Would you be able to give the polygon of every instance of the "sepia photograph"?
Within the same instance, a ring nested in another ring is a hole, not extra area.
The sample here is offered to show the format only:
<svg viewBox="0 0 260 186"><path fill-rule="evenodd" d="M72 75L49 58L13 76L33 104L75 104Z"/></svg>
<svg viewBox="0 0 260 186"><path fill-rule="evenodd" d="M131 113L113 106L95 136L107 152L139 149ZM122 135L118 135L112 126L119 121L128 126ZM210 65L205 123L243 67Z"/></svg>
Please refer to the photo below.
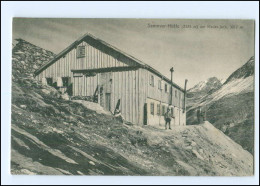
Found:
<svg viewBox="0 0 260 186"><path fill-rule="evenodd" d="M12 21L12 69L11 112L11 149L10 170L12 175L81 175L170 176L254 176L254 152L255 118L255 20L251 19L158 19L94 18L36 18L14 17Z"/></svg>

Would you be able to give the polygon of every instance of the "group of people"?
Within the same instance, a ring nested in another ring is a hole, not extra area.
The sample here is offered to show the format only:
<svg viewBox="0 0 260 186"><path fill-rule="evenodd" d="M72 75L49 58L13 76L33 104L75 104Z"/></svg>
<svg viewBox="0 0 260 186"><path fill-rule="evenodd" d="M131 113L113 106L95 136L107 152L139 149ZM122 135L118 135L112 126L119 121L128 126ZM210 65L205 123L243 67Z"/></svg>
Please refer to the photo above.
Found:
<svg viewBox="0 0 260 186"><path fill-rule="evenodd" d="M165 129L166 131L168 127L171 131L171 120L175 118L170 111L170 108L167 108L167 110L165 114L164 115L165 125ZM198 122L199 124L206 120L206 113L204 110L203 112L200 106L197 110L197 116ZM114 115L116 116L114 117L121 118L119 119L123 120L123 118L119 109L115 109Z"/></svg>
<svg viewBox="0 0 260 186"><path fill-rule="evenodd" d="M170 109L169 107L164 115L165 123L165 128L167 131L167 126L169 126L170 131L171 129L171 119L175 117L173 116L172 115L170 111ZM123 122L124 120L123 116L122 116L120 111L117 107L114 112L114 116L119 119Z"/></svg>

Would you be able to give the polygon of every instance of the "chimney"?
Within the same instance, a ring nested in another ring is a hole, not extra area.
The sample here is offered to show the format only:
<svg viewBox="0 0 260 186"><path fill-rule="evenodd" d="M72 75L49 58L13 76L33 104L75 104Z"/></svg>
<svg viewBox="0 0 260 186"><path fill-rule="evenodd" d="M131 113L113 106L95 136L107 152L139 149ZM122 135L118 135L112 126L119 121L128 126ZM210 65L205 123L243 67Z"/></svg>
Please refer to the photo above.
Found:
<svg viewBox="0 0 260 186"><path fill-rule="evenodd" d="M186 79L185 78L184 92L184 103L183 114L186 110L186 92L187 84L188 80Z"/></svg>
<svg viewBox="0 0 260 186"><path fill-rule="evenodd" d="M173 66L170 70L171 74L171 83L170 96L170 105L172 105L172 93L173 79L173 73L174 71Z"/></svg>

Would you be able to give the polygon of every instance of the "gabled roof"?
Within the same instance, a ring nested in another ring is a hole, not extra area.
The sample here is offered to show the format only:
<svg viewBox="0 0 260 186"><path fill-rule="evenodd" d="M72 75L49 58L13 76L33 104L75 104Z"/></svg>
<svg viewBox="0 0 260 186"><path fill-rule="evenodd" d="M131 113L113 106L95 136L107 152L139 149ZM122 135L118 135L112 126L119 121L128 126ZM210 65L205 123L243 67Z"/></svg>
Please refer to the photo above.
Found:
<svg viewBox="0 0 260 186"><path fill-rule="evenodd" d="M87 33L81 37L66 48L62 51L46 64L44 65L34 72L35 77L36 76L44 70L54 63L59 59L63 57L79 44L83 41L84 41L88 38L90 38L94 40L100 44L109 48L109 49L119 53L132 61L136 63L136 65L134 66L146 69L160 77L164 80L171 84L171 82L168 78L161 74L161 73L150 66L144 63L138 59L124 52L117 48L98 38L88 33ZM181 87L174 83L172 83L172 85L182 91L184 91Z"/></svg>

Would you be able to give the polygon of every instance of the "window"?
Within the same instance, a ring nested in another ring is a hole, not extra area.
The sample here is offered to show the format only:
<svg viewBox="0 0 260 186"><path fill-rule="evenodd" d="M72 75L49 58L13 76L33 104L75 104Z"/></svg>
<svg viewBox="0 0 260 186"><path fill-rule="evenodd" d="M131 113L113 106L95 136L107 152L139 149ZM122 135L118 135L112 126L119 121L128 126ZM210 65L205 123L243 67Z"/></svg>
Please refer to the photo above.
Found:
<svg viewBox="0 0 260 186"><path fill-rule="evenodd" d="M85 46L78 46L77 49L77 58L82 58L86 56L85 50Z"/></svg>
<svg viewBox="0 0 260 186"><path fill-rule="evenodd" d="M75 72L73 73L73 77L82 77L83 75L83 73Z"/></svg>
<svg viewBox="0 0 260 186"><path fill-rule="evenodd" d="M154 115L154 103L151 103L150 107L151 115Z"/></svg>
<svg viewBox="0 0 260 186"><path fill-rule="evenodd" d="M154 76L152 74L150 77L150 84L153 88L154 86Z"/></svg>
<svg viewBox="0 0 260 186"><path fill-rule="evenodd" d="M68 87L69 85L69 77L62 77L62 83L64 87Z"/></svg>
<svg viewBox="0 0 260 186"><path fill-rule="evenodd" d="M165 85L165 91L167 94L168 91L168 87L166 83Z"/></svg>
<svg viewBox="0 0 260 186"><path fill-rule="evenodd" d="M171 108L171 116L174 117L174 108Z"/></svg>
<svg viewBox="0 0 260 186"><path fill-rule="evenodd" d="M162 109L162 117L165 113L165 106L163 104Z"/></svg>
<svg viewBox="0 0 260 186"><path fill-rule="evenodd" d="M53 79L51 78L46 78L47 82L48 85L51 86L53 85Z"/></svg>
<svg viewBox="0 0 260 186"><path fill-rule="evenodd" d="M103 86L101 86L100 89L100 94L103 94Z"/></svg>
<svg viewBox="0 0 260 186"><path fill-rule="evenodd" d="M162 85L161 87L162 84L162 81L160 80L158 80L158 89L161 90L162 89Z"/></svg>
<svg viewBox="0 0 260 186"><path fill-rule="evenodd" d="M177 99L177 90L175 90L175 96Z"/></svg>
<svg viewBox="0 0 260 186"><path fill-rule="evenodd" d="M160 115L160 104L157 104L157 115Z"/></svg>

